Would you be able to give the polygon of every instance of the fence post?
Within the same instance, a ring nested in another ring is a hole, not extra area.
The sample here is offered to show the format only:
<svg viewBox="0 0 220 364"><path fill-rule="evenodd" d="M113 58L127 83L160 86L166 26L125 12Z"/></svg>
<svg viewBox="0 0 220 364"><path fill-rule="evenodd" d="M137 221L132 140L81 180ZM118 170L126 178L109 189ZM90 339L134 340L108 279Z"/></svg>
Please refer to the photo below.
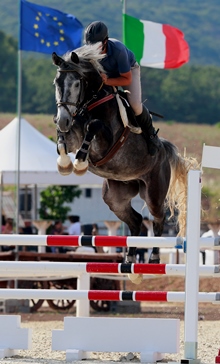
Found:
<svg viewBox="0 0 220 364"><path fill-rule="evenodd" d="M76 317L89 317L90 313L90 301L88 300L77 300L76 303ZM77 280L77 290L89 290L90 288L90 274L86 273L82 273L78 275Z"/></svg>
<svg viewBox="0 0 220 364"><path fill-rule="evenodd" d="M184 350L184 355L185 359L194 359L189 363L200 363L197 359L198 335L198 303L199 281L199 266L200 234L201 200L201 172L196 170L191 170L188 174L188 185L187 208L187 220L186 243L186 266L185 289L185 334L184 341L185 345Z"/></svg>

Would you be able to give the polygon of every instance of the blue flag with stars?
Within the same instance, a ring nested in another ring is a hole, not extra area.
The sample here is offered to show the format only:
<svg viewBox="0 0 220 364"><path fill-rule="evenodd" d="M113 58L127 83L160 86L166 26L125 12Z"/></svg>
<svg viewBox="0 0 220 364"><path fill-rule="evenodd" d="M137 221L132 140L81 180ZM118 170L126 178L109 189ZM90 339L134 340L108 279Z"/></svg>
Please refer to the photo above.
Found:
<svg viewBox="0 0 220 364"><path fill-rule="evenodd" d="M81 46L83 26L79 20L74 16L70 14L65 14L58 10L36 4L31 3L25 0L20 0L20 27L19 48L20 50L37 52L50 54L54 52L62 55L68 51L71 51Z"/></svg>

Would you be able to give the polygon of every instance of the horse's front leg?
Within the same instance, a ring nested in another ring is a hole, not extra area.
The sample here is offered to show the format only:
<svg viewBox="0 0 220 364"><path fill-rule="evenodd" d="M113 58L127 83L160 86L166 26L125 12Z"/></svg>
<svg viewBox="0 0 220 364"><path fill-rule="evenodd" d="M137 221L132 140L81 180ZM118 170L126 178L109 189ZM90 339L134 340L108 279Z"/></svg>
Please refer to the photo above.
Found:
<svg viewBox="0 0 220 364"><path fill-rule="evenodd" d="M73 169L73 165L72 161L70 157L67 153L67 149L65 137L65 134L58 132L57 137L57 151L59 155L59 156L57 159L57 164L58 172L62 175L68 175L72 173Z"/></svg>
<svg viewBox="0 0 220 364"><path fill-rule="evenodd" d="M94 119L88 123L86 133L82 144L79 150L77 151L74 163L73 164L73 172L78 175L82 175L87 171L88 167L88 161L89 151L90 145L92 141L97 135L101 131L104 137L105 137L105 135L104 131L105 127L102 121L97 119Z"/></svg>

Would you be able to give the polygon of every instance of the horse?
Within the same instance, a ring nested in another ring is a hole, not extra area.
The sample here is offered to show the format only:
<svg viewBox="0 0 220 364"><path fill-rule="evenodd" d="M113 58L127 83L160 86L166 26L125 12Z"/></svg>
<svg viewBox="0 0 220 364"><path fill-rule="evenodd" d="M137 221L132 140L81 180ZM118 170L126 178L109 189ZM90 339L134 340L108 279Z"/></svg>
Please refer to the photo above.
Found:
<svg viewBox="0 0 220 364"><path fill-rule="evenodd" d="M85 45L60 57L54 52L52 56L53 64L58 67L54 81L57 110L54 120L57 130L58 171L64 175L74 172L80 176L88 170L97 175L104 178L102 189L102 197L104 201L117 217L127 225L132 236L139 236L142 222L142 215L132 207L131 201L138 194L148 208L150 213L153 217L154 235L161 236L163 232L166 208L169 208L171 216L178 210L177 223L179 227L179 235L184 236L185 232L187 187L187 172L195 166L194 159L181 156L176 146L164 138L160 138L161 146L155 157L148 154L148 146L135 122L135 118L131 108L127 105L126 94L113 87L103 84L101 74L105 72L99 61L105 56L100 53L100 47L96 45L91 46ZM150 258L149 263L160 263L159 248L153 248ZM135 262L136 247L129 247L125 262ZM133 283L140 283L142 278L135 275ZM76 154L73 164L68 153Z"/></svg>

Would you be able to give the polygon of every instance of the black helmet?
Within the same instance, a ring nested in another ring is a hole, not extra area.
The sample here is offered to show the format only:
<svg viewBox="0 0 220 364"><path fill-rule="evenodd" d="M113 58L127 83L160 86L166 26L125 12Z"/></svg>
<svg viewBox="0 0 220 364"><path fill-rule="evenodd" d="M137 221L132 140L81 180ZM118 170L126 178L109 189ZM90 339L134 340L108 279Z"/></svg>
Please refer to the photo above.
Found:
<svg viewBox="0 0 220 364"><path fill-rule="evenodd" d="M100 21L96 21L91 23L87 26L87 27L85 31L85 40L86 44L92 44L97 42L101 42L105 40L108 36L108 29L106 25L102 22Z"/></svg>

